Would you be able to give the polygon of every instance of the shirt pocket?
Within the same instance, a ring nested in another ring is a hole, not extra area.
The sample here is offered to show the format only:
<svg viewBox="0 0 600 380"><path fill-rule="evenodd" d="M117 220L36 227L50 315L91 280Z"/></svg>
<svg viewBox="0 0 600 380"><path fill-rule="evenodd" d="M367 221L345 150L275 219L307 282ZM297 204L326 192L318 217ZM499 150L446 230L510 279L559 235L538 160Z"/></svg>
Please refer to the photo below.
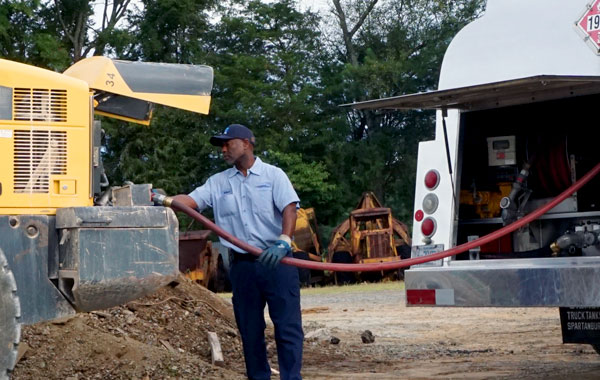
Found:
<svg viewBox="0 0 600 380"><path fill-rule="evenodd" d="M234 195L230 192L224 192L217 200L217 204L216 211L218 215L223 217L235 215L237 212L237 206L236 201Z"/></svg>
<svg viewBox="0 0 600 380"><path fill-rule="evenodd" d="M255 212L261 215L270 216L274 215L273 189L270 183L264 184L259 184L255 186L253 194L253 203Z"/></svg>

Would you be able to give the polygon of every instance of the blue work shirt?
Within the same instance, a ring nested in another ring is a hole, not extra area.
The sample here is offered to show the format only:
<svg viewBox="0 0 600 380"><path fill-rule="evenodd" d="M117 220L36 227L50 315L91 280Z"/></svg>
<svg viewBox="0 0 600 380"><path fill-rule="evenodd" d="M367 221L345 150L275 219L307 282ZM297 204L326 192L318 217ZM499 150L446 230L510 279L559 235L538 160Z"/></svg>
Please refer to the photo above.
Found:
<svg viewBox="0 0 600 380"><path fill-rule="evenodd" d="M292 203L298 204L299 199L287 175L279 168L263 162L260 158L256 157L252 167L247 170L247 176L243 175L237 168L233 167L210 177L206 183L192 191L189 195L197 204L200 212L208 207L213 207L216 224L237 238L261 249L265 249L274 244L282 232L282 213L285 207ZM220 238L222 244L239 252L244 251L225 240Z"/></svg>

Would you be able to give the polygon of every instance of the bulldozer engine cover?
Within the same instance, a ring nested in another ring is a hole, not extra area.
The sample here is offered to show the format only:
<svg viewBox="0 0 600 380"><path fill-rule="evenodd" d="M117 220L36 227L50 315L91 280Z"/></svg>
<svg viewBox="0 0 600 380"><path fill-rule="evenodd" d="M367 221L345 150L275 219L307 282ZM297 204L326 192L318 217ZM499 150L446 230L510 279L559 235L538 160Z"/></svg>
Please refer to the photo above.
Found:
<svg viewBox="0 0 600 380"><path fill-rule="evenodd" d="M173 211L169 208L150 206L139 206L135 207L83 207L58 209L56 219L56 226L59 231L59 289L78 311L84 312L106 308L125 303L153 292L172 281L178 276L178 222Z"/></svg>

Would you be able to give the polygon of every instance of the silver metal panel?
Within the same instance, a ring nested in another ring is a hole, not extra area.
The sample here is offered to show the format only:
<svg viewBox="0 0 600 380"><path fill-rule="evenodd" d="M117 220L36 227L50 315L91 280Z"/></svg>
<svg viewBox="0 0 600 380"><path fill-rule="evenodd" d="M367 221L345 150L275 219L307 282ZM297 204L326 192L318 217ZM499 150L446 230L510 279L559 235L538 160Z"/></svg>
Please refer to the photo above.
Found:
<svg viewBox="0 0 600 380"><path fill-rule="evenodd" d="M12 95L13 93L12 88L3 86L0 86L0 120L12 120Z"/></svg>
<svg viewBox="0 0 600 380"><path fill-rule="evenodd" d="M510 307L549 306L600 306L600 257L577 257L571 258L524 259L507 260L451 261L448 266L412 269L405 272L405 289L454 289L454 306L482 307L505 306Z"/></svg>
<svg viewBox="0 0 600 380"><path fill-rule="evenodd" d="M213 83L213 71L212 67L199 65L175 64L129 61L113 60L114 65L131 90L135 92L184 95L201 95L210 96Z"/></svg>
<svg viewBox="0 0 600 380"><path fill-rule="evenodd" d="M57 225L70 227L61 229L61 238L59 246L60 259L59 287L78 311L89 311L103 309L128 302L154 292L177 278L179 273L177 235L178 237L178 222L174 212L170 208L138 206L134 207L110 207L64 208L57 211ZM77 225L82 227L71 228Z"/></svg>
<svg viewBox="0 0 600 380"><path fill-rule="evenodd" d="M106 207L74 207L64 208L57 210L56 219L56 228L60 229L73 228L101 227L112 228L163 228L170 224L170 210L162 207L148 206L124 207L125 206L115 207L104 206Z"/></svg>
<svg viewBox="0 0 600 380"><path fill-rule="evenodd" d="M10 269L13 273L17 284L17 292L21 305L21 322L25 324L31 324L46 320L50 320L74 314L75 310L66 300L51 280L52 268L57 266L54 262L57 257L57 240L54 216L36 215L24 215L22 216L0 216L0 249L4 252Z"/></svg>

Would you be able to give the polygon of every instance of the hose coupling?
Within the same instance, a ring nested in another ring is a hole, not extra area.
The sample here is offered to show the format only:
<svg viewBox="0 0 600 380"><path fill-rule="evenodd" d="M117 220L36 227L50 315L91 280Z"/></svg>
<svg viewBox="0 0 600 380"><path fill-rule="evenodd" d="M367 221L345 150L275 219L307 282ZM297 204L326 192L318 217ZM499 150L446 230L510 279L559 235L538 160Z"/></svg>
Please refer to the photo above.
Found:
<svg viewBox="0 0 600 380"><path fill-rule="evenodd" d="M161 205L167 207L171 207L171 204L173 200L173 198L159 193L154 193L153 191L151 198L155 205Z"/></svg>

